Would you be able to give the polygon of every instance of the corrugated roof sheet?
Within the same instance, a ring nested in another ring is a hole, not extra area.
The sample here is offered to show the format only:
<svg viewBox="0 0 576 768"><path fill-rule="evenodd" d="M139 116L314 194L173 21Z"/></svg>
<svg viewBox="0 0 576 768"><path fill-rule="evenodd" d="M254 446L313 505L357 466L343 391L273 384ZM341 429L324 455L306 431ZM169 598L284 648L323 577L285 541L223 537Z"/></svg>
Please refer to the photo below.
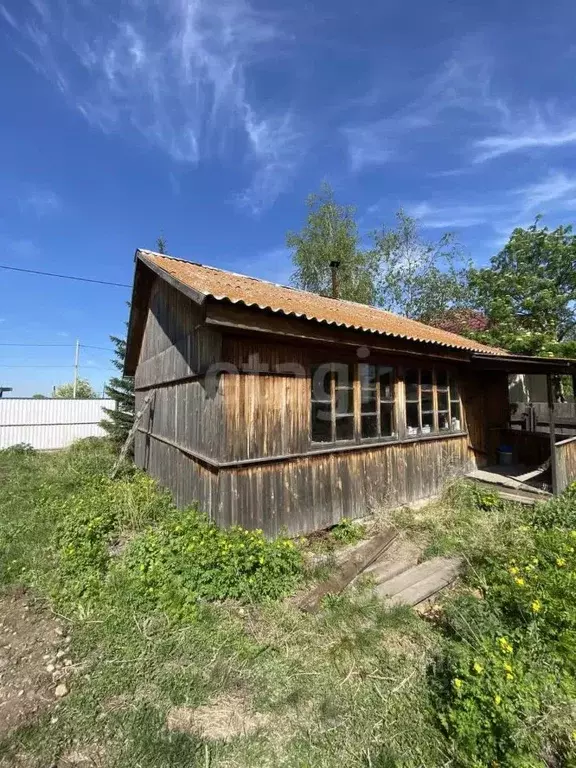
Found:
<svg viewBox="0 0 576 768"><path fill-rule="evenodd" d="M279 313L347 328L467 350L497 355L507 354L502 350L485 345L455 334L376 308L354 302L330 298L246 276L140 249L137 253L185 285L208 297L218 300L225 300Z"/></svg>

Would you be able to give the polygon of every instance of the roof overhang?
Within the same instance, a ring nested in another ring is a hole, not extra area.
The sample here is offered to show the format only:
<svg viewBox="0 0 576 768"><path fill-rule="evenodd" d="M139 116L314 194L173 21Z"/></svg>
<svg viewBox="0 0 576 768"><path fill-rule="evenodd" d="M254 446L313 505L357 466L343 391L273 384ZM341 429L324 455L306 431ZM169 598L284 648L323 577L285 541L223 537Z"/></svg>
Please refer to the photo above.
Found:
<svg viewBox="0 0 576 768"><path fill-rule="evenodd" d="M476 352L471 355L471 364L474 369L485 371L499 371L511 374L535 374L576 375L576 359L535 357L520 355L493 355Z"/></svg>

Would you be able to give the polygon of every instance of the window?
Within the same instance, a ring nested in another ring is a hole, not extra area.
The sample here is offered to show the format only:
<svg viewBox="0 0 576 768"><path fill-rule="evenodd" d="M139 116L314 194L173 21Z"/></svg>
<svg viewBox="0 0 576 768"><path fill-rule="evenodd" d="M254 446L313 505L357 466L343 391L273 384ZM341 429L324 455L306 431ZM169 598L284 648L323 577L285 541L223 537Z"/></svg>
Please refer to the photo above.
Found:
<svg viewBox="0 0 576 768"><path fill-rule="evenodd" d="M394 372L391 367L360 364L358 368L359 373L361 400L361 438L365 439L372 438L382 438L393 437L395 433L394 400Z"/></svg>
<svg viewBox="0 0 576 768"><path fill-rule="evenodd" d="M354 369L352 365L344 364L323 364L313 368L311 374L311 433L313 442L325 442L348 441L354 439Z"/></svg>
<svg viewBox="0 0 576 768"><path fill-rule="evenodd" d="M461 407L456 379L444 370L418 369L408 369L405 374L406 418L406 433L408 437L412 437L440 432L462 431Z"/></svg>

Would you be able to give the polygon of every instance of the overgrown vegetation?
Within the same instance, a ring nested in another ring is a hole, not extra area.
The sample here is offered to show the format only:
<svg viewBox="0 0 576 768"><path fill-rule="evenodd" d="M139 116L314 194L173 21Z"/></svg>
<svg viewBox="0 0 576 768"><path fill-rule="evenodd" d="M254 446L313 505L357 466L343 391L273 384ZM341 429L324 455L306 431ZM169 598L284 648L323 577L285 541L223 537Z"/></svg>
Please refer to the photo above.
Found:
<svg viewBox="0 0 576 768"><path fill-rule="evenodd" d="M464 582L426 622L409 609L388 610L373 598L368 584L326 603L320 615L303 614L288 600L279 599L295 590L303 575L300 543L282 539L267 542L259 532L221 531L195 509L178 512L148 477L128 471L114 482L107 478L114 456L106 442L86 441L61 454L41 455L23 448L0 453L0 579L5 586L23 584L46 599L70 622L75 674L54 722L50 714L0 742L0 764L57 765L71 752L87 754L100 766L298 766L367 768L371 766L497 766L517 768L576 765L575 661L576 489L533 509L508 505L468 484L454 484L439 502L417 511L396 513L393 519L432 553L462 553L471 563ZM345 520L328 535L341 543L355 542L364 528ZM175 714L184 712L187 725L174 727ZM222 737L222 721L238 724ZM191 715L204 711L203 726Z"/></svg>

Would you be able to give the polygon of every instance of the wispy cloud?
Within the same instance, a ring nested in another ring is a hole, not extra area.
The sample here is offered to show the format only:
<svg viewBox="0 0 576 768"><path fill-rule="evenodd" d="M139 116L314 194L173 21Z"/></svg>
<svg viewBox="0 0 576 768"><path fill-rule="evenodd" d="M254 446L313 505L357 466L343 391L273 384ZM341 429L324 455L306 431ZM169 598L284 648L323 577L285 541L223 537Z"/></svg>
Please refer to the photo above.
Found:
<svg viewBox="0 0 576 768"><path fill-rule="evenodd" d="M21 211L31 211L36 215L40 217L59 212L63 206L61 198L56 193L51 190L35 186L30 186L23 191L18 200Z"/></svg>
<svg viewBox="0 0 576 768"><path fill-rule="evenodd" d="M25 260L30 260L39 256L41 252L35 242L30 239L23 238L10 241L5 247L5 252L9 254L13 258Z"/></svg>
<svg viewBox="0 0 576 768"><path fill-rule="evenodd" d="M500 133L487 136L475 142L476 153L475 162L484 162L511 153L536 149L551 149L576 144L576 117L555 118L537 107L533 107L531 118L525 119L505 120Z"/></svg>
<svg viewBox="0 0 576 768"><path fill-rule="evenodd" d="M256 96L252 75L254 68L275 55L285 40L278 24L254 10L247 0L165 0L162 4L133 0L117 5L117 17L108 20L95 3L49 4L44 0L30 0L33 18L25 22L15 20L26 46L24 53L42 75L50 79L92 124L109 133L125 129L138 132L177 162L196 163L214 155L226 161L242 141L246 159L254 168L254 180L245 194L247 205L255 211L269 204L283 190L299 157L292 145L300 139L291 110L287 107L284 114L269 111Z"/></svg>
<svg viewBox="0 0 576 768"><path fill-rule="evenodd" d="M429 228L458 229L482 225L486 225L497 233L510 233L516 226L526 226L532 222L538 213L548 217L555 216L567 211L576 210L576 175L571 176L559 171L550 171L547 175L533 183L491 195L489 200L480 200L473 204L464 204L450 200L441 203L428 201L422 201L408 205L406 209L408 213L418 219L422 225ZM378 212L380 205L372 206L374 212Z"/></svg>

